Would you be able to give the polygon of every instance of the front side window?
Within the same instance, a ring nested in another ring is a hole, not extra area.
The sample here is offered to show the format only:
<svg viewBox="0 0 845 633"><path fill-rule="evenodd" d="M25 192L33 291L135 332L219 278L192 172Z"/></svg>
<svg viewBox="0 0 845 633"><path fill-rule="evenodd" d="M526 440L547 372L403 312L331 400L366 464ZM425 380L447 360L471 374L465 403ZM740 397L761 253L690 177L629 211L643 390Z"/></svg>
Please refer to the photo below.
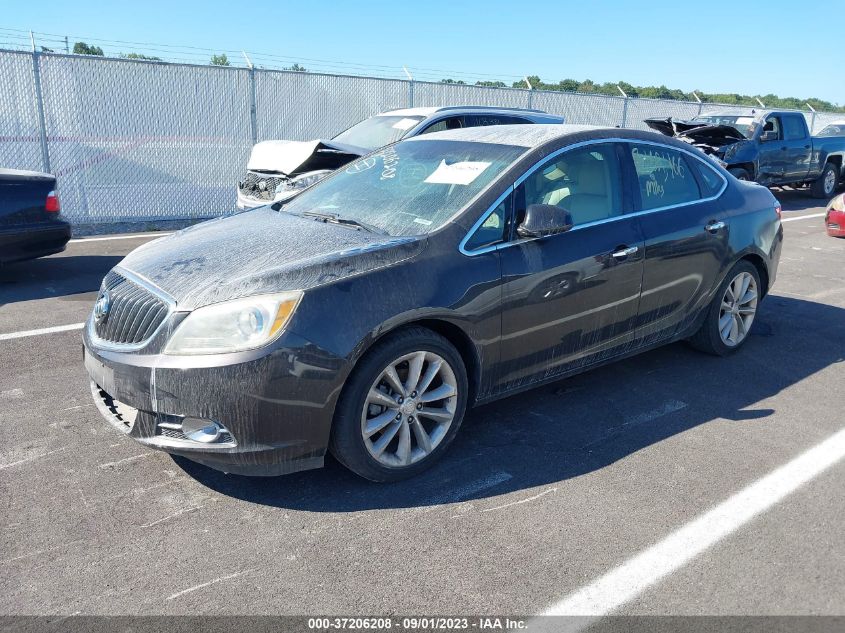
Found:
<svg viewBox="0 0 845 633"><path fill-rule="evenodd" d="M383 147L402 138L406 132L417 125L424 118L420 116L392 116L375 116L360 122L334 137L335 141L371 150Z"/></svg>
<svg viewBox="0 0 845 633"><path fill-rule="evenodd" d="M395 144L353 162L309 188L283 207L286 212L300 215L316 214L354 221L389 235L421 235L435 230L464 208L506 169L526 151L524 147L474 142L418 138Z"/></svg>
<svg viewBox="0 0 845 633"><path fill-rule="evenodd" d="M512 195L508 195L503 202L498 205L468 239L464 246L465 250L470 251L477 250L501 242L505 239L505 233Z"/></svg>
<svg viewBox="0 0 845 633"><path fill-rule="evenodd" d="M615 148L612 144L597 144L563 153L551 159L527 177L521 186L524 193L525 208L533 204L555 205L570 213L573 225L583 224L622 215L621 190L621 174Z"/></svg>
<svg viewBox="0 0 845 633"><path fill-rule="evenodd" d="M763 134L774 132L774 137L779 140L782 140L783 138L781 131L780 121L777 117L771 116L766 119L763 128Z"/></svg>
<svg viewBox="0 0 845 633"><path fill-rule="evenodd" d="M686 158L682 152L663 146L655 145L631 144L631 153L639 185L642 209L646 210L693 202L702 198L698 184Z"/></svg>
<svg viewBox="0 0 845 633"><path fill-rule="evenodd" d="M455 129L459 129L464 127L464 118L460 116L448 117L434 123L425 129L421 134L425 134Z"/></svg>

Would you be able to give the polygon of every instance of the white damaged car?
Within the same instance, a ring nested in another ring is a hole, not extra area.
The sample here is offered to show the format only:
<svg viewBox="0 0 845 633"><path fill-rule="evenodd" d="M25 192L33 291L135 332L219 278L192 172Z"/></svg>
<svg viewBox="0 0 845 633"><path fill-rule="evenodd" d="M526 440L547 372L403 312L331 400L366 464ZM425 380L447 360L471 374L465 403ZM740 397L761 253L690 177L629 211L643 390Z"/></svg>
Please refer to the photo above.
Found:
<svg viewBox="0 0 845 633"><path fill-rule="evenodd" d="M477 126L520 124L563 124L565 119L537 110L475 106L449 106L445 107L423 107L393 110L381 113L360 122L329 140L322 139L307 141L272 140L257 143L252 150L245 175L237 186L237 207L242 210L287 200L336 169L359 157L404 138L438 131Z"/></svg>

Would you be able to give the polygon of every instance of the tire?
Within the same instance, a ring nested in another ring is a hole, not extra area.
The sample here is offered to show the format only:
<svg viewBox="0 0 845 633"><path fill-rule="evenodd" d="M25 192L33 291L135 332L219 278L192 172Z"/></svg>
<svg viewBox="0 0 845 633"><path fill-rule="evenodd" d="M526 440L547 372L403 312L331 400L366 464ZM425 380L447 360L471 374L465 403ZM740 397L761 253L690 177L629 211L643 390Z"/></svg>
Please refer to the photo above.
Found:
<svg viewBox="0 0 845 633"><path fill-rule="evenodd" d="M734 167L736 168L730 168L729 171L735 177L739 180L744 181L751 181L752 179L750 173L746 169L742 168Z"/></svg>
<svg viewBox="0 0 845 633"><path fill-rule="evenodd" d="M465 363L456 349L446 338L426 328L415 326L397 331L376 344L359 362L347 380L337 404L329 448L337 460L360 476L375 482L392 482L412 477L427 469L439 459L453 440L462 422L467 407L468 385ZM417 365L419 378L411 385L412 373ZM417 395L416 386L423 386L422 392ZM392 380L388 375L392 366ZM438 417L429 417L427 411Z"/></svg>
<svg viewBox="0 0 845 633"><path fill-rule="evenodd" d="M706 310L706 316L699 330L689 339L689 343L698 350L717 356L725 356L734 353L744 345L748 338L762 293L759 274L755 266L746 260L740 260L729 272L717 291L711 303ZM750 282L735 311L730 297L738 286L736 280L740 279L744 280L751 278ZM723 300L733 308L729 311L723 307ZM748 291L754 292L753 300L749 298ZM727 339L723 333L728 330ZM734 340L730 341L732 335L734 335Z"/></svg>
<svg viewBox="0 0 845 633"><path fill-rule="evenodd" d="M818 199L828 199L832 198L838 184L839 178L839 171L837 166L833 163L827 162L819 178L812 182L810 188L811 196Z"/></svg>

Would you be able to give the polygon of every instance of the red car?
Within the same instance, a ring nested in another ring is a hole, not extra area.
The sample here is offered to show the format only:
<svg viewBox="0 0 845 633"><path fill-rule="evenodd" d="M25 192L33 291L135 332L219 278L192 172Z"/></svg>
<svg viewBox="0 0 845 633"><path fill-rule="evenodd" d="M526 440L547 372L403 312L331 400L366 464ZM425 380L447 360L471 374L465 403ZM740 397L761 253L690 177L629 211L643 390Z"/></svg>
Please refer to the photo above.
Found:
<svg viewBox="0 0 845 633"><path fill-rule="evenodd" d="M825 223L828 235L836 237L845 237L845 192L832 199L826 208Z"/></svg>

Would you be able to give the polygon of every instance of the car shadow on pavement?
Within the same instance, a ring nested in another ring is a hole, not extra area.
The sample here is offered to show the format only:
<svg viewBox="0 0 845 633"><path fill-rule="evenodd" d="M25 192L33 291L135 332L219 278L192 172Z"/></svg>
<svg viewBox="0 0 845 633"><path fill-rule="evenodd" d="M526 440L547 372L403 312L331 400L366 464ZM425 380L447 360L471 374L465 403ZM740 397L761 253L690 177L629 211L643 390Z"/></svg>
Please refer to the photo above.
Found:
<svg viewBox="0 0 845 633"><path fill-rule="evenodd" d="M830 200L816 198L812 197L808 188L798 189L787 187L776 188L771 190L780 203L784 212L796 212L810 210L823 210ZM841 186L838 192L842 191ZM838 194L834 193L834 196Z"/></svg>
<svg viewBox="0 0 845 633"><path fill-rule="evenodd" d="M845 308L775 295L764 300L751 337L739 353L723 359L699 353L682 343L670 345L470 411L453 445L436 466L416 478L393 484L374 484L357 477L327 456L325 468L276 478L251 478L227 475L181 458L175 458L180 467L199 482L225 495L258 504L317 512L344 512L417 507L473 501L496 505L490 498L519 490L542 492L539 488L601 469L644 448L718 419L762 426L775 410L758 404L845 358ZM813 323L813 328L795 328L795 323Z"/></svg>
<svg viewBox="0 0 845 633"><path fill-rule="evenodd" d="M64 296L98 291L107 272L123 259L123 255L80 255L73 256L49 257L21 262L12 263L0 268L0 305L25 301Z"/></svg>

